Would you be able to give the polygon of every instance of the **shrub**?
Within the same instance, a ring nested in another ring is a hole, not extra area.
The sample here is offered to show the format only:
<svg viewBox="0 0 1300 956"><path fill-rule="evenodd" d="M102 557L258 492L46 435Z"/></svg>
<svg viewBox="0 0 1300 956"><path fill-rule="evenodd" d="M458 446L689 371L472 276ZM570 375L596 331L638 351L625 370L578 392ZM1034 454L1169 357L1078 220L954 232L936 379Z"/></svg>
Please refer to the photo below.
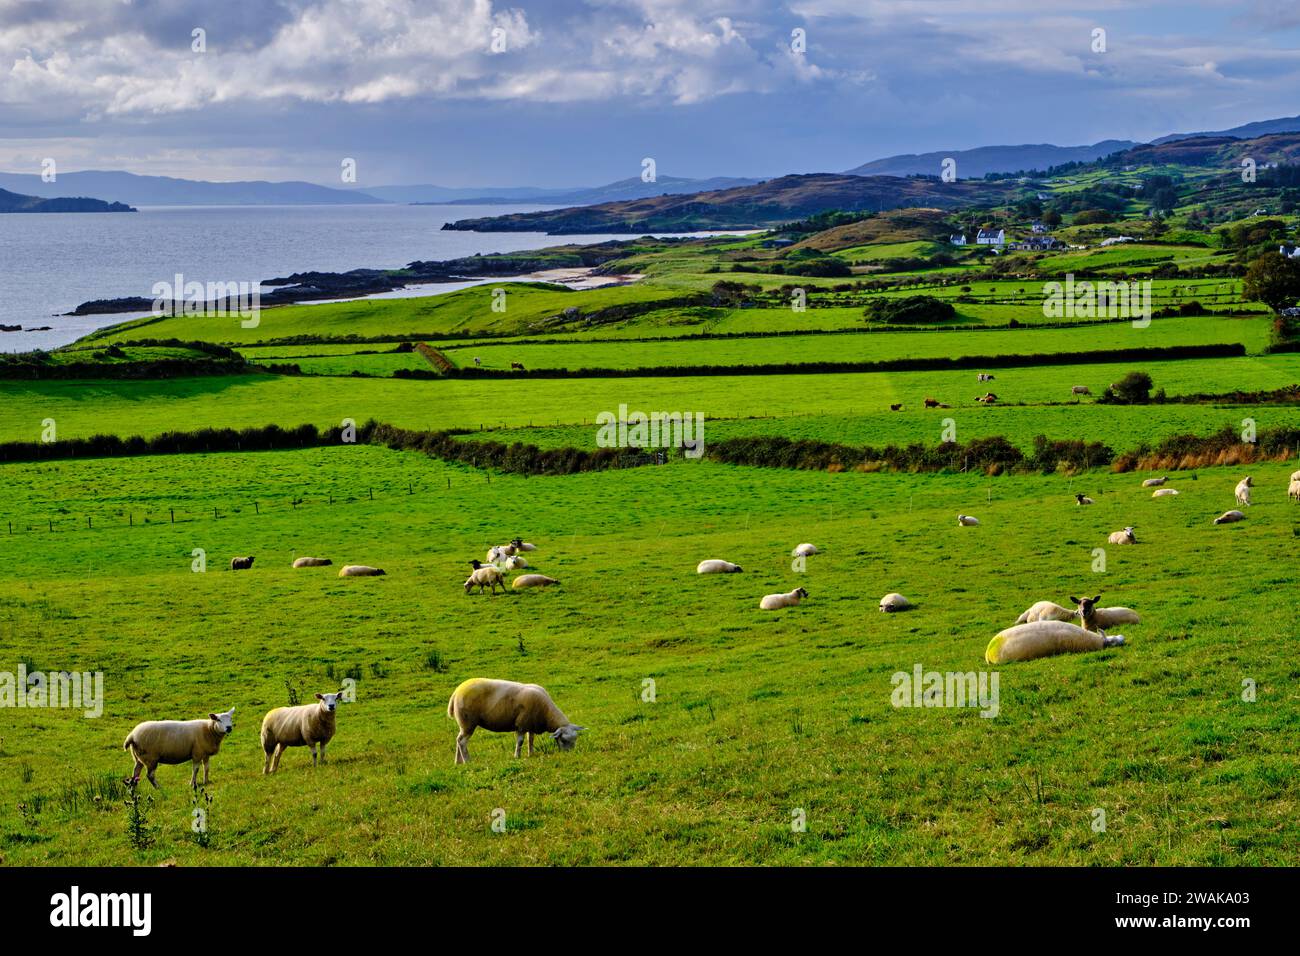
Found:
<svg viewBox="0 0 1300 956"><path fill-rule="evenodd" d="M949 321L955 317L956 313L951 303L932 296L923 296L896 298L881 298L873 300L868 307L865 314L871 320L894 324L933 324Z"/></svg>

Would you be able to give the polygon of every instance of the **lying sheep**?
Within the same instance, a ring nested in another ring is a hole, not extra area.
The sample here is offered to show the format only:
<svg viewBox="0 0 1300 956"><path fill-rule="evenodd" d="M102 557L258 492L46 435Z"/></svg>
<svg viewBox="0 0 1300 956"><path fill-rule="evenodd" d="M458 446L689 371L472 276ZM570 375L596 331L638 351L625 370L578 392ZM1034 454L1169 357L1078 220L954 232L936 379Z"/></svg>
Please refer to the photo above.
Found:
<svg viewBox="0 0 1300 956"><path fill-rule="evenodd" d="M514 756L518 758L526 734L529 756L534 753L534 734L547 733L553 738L561 750L572 750L579 732L587 728L572 723L554 703L545 689L538 685L483 678L471 678L458 685L448 701L447 715L456 721L460 729L456 742L455 764L468 762L468 740L479 726L491 732L515 732L516 742Z"/></svg>
<svg viewBox="0 0 1300 956"><path fill-rule="evenodd" d="M230 570L250 569L254 561L254 556L244 556L242 557L232 557L230 564Z"/></svg>
<svg viewBox="0 0 1300 956"><path fill-rule="evenodd" d="M470 594L473 587L477 586L481 595L483 587L490 587L492 596L499 585L505 591L505 583L501 571L492 565L486 565L474 569L464 584L466 594Z"/></svg>
<svg viewBox="0 0 1300 956"><path fill-rule="evenodd" d="M317 703L275 708L266 714L262 723L260 735L265 757L263 774L276 773L283 752L287 747L308 746L311 750L313 767L317 765L317 744L320 748L319 757L321 764L326 761L326 746L335 735L336 723L335 711L343 695L339 693L315 694Z"/></svg>
<svg viewBox="0 0 1300 956"><path fill-rule="evenodd" d="M902 595L895 592L891 592L880 599L879 607L880 611L888 613L898 612L912 609L915 606Z"/></svg>
<svg viewBox="0 0 1300 956"><path fill-rule="evenodd" d="M1152 497L1154 498L1176 496L1180 493L1176 490L1171 488L1161 488L1153 493Z"/></svg>
<svg viewBox="0 0 1300 956"><path fill-rule="evenodd" d="M1101 595L1090 598L1079 599L1073 596L1069 599L1077 605L1074 615L1078 617L1083 628L1090 631L1103 632L1121 624L1140 624L1140 616L1134 611L1126 607L1114 607L1104 608L1096 607Z"/></svg>
<svg viewBox="0 0 1300 956"><path fill-rule="evenodd" d="M513 546L494 546L487 551L486 562L490 564L495 564L500 563L515 553Z"/></svg>
<svg viewBox="0 0 1300 956"><path fill-rule="evenodd" d="M557 580L542 574L533 573L516 576L511 583L511 587L515 589L522 589L536 587L543 587L561 583Z"/></svg>
<svg viewBox="0 0 1300 956"><path fill-rule="evenodd" d="M1293 478L1289 483L1288 494L1289 499L1300 503L1300 479Z"/></svg>
<svg viewBox="0 0 1300 956"><path fill-rule="evenodd" d="M958 526L979 526L980 522L978 519L972 516L961 514L957 514Z"/></svg>
<svg viewBox="0 0 1300 956"><path fill-rule="evenodd" d="M801 543L794 548L791 553L794 557L809 556L819 553L818 548L814 545L810 543Z"/></svg>
<svg viewBox="0 0 1300 956"><path fill-rule="evenodd" d="M1079 506L1090 505L1094 504L1093 499L1083 494L1075 493L1076 503Z"/></svg>
<svg viewBox="0 0 1300 956"><path fill-rule="evenodd" d="M1129 526L1120 531L1111 533L1108 537L1108 543L1118 545L1136 545L1135 530L1134 526Z"/></svg>
<svg viewBox="0 0 1300 956"><path fill-rule="evenodd" d="M382 576L387 573L382 569L374 567L362 565L347 565L342 567L338 575L340 577L365 576Z"/></svg>
<svg viewBox="0 0 1300 956"><path fill-rule="evenodd" d="M1074 610L1060 606L1054 602L1045 600L1037 602L1020 615L1014 623L1017 625L1042 621L1071 621L1076 615Z"/></svg>
<svg viewBox="0 0 1300 956"><path fill-rule="evenodd" d="M537 546L531 543L524 542L521 538L517 537L510 542L517 552L531 552L537 550Z"/></svg>
<svg viewBox="0 0 1300 956"><path fill-rule="evenodd" d="M784 594L771 594L763 597L760 603L760 609L766 610L779 609L798 605L802 599L808 597L806 589L799 587L792 591Z"/></svg>
<svg viewBox="0 0 1300 956"><path fill-rule="evenodd" d="M505 559L504 566L505 570L521 570L529 567L527 560L520 555L512 555Z"/></svg>
<svg viewBox="0 0 1300 956"><path fill-rule="evenodd" d="M1125 644L1124 638L1119 635L1109 637L1099 632L1092 632L1073 624L1059 621L1040 621L1033 623L1019 624L1002 631L991 640L986 650L985 658L988 663L995 664L1028 660L1065 653L1093 651Z"/></svg>
<svg viewBox="0 0 1300 956"><path fill-rule="evenodd" d="M328 566L332 565L332 560L327 558L305 557L301 557L294 560L292 566L293 568L316 567Z"/></svg>
<svg viewBox="0 0 1300 956"><path fill-rule="evenodd" d="M738 573L743 572L743 568L736 564L720 559L709 559L700 562L697 566L697 574L732 573Z"/></svg>
<svg viewBox="0 0 1300 956"><path fill-rule="evenodd" d="M209 759L218 752L225 737L233 731L233 705L227 712L210 713L206 719L183 721L147 721L137 724L124 741L123 749L130 752L136 763L129 783L132 787L138 784L141 769L146 769L149 782L158 788L155 773L158 764L180 764L189 759L193 765L190 787L196 789L199 765L203 765L205 786L209 784Z"/></svg>
<svg viewBox="0 0 1300 956"><path fill-rule="evenodd" d="M1166 475L1165 477L1155 477L1144 480L1142 483L1143 488L1160 486L1166 483L1168 479Z"/></svg>
<svg viewBox="0 0 1300 956"><path fill-rule="evenodd" d="M1213 524L1217 525L1242 521L1246 518L1245 514L1239 510L1234 509L1225 512L1214 520Z"/></svg>
<svg viewBox="0 0 1300 956"><path fill-rule="evenodd" d="M1235 498L1238 505L1243 506L1250 506L1250 490L1253 484L1252 476L1247 476L1236 485L1235 492Z"/></svg>

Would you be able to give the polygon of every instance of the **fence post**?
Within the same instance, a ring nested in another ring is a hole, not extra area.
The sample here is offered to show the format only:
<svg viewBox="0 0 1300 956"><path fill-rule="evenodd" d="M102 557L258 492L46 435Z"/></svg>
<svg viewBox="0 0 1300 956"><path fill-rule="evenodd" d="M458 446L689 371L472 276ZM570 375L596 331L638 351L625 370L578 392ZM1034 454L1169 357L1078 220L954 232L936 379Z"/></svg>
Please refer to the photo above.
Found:
<svg viewBox="0 0 1300 956"><path fill-rule="evenodd" d="M92 529L92 520L90 516L87 516L87 523L88 529Z"/></svg>
<svg viewBox="0 0 1300 956"><path fill-rule="evenodd" d="M255 514L261 515L260 514L260 508L259 504L256 500L254 503L255 509Z"/></svg>
<svg viewBox="0 0 1300 956"><path fill-rule="evenodd" d="M170 523L175 524L174 513L174 508L169 508Z"/></svg>
<svg viewBox="0 0 1300 956"><path fill-rule="evenodd" d="M373 502L373 488L369 488L369 497Z"/></svg>
<svg viewBox="0 0 1300 956"><path fill-rule="evenodd" d="M214 519L216 519L219 517L218 513L218 509L214 506Z"/></svg>

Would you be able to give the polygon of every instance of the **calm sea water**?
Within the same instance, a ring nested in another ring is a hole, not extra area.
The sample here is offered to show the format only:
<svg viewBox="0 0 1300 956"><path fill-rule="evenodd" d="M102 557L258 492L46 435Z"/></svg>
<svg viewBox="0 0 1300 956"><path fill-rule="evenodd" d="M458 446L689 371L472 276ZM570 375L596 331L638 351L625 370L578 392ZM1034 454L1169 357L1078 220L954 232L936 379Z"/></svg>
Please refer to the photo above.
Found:
<svg viewBox="0 0 1300 956"><path fill-rule="evenodd" d="M150 295L153 285L181 273L190 281L255 282L300 271L344 271L357 268L394 268L416 260L443 260L480 253L517 251L570 242L590 243L629 236L549 236L539 233L480 233L440 230L445 221L542 209L536 205L486 206L283 206L143 207L135 214L0 214L0 325L51 326L50 332L0 333L0 351L20 351L64 345L95 329L127 319L125 315L72 317L60 315L91 299ZM425 288L435 292L462 287L449 283Z"/></svg>

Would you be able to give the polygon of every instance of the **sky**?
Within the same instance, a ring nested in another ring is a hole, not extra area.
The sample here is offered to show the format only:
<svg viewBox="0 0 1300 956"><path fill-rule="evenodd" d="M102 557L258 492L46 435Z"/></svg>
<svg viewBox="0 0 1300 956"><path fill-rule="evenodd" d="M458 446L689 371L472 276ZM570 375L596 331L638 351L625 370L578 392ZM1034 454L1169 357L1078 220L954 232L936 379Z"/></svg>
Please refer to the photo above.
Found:
<svg viewBox="0 0 1300 956"><path fill-rule="evenodd" d="M1290 0L1181 0L1177 2L1034 0L235 0L0 0L0 170L39 173L43 159L55 158L60 172L104 168L199 179L300 179L340 187L345 159L355 160L356 186L423 183L451 186L589 186L640 175L644 158L653 158L659 175L772 177L783 173L838 171L896 153L1027 143L1085 144L1105 139L1148 140L1167 133L1212 130L1300 113L1300 5Z"/></svg>

